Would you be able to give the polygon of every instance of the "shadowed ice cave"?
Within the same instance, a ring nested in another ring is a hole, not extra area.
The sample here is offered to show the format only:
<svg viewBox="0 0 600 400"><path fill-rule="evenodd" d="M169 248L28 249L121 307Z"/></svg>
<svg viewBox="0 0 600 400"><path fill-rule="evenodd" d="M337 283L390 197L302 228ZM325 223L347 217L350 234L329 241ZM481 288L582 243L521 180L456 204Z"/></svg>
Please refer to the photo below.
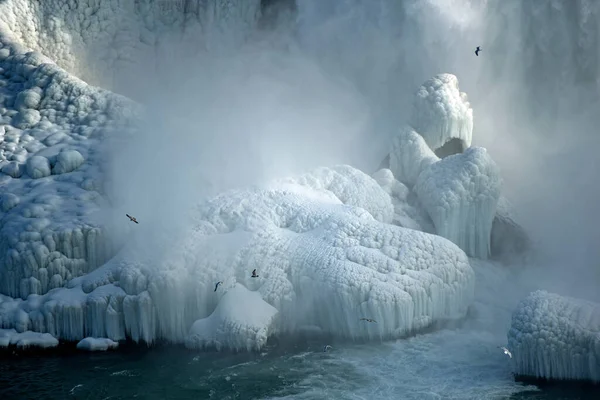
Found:
<svg viewBox="0 0 600 400"><path fill-rule="evenodd" d="M600 8L594 1L555 0L546 2L488 1L379 1L241 0L49 1L5 0L0 4L0 347L56 346L59 340L79 342L78 348L106 350L125 340L149 344L164 341L199 349L261 350L269 338L310 332L363 341L395 340L456 321L474 329L489 329L508 340L515 374L544 378L600 380L600 330L597 249L594 243L598 181L594 172L599 84ZM471 53L478 44L484 49L478 59ZM131 223L124 214L134 215L140 224Z"/></svg>

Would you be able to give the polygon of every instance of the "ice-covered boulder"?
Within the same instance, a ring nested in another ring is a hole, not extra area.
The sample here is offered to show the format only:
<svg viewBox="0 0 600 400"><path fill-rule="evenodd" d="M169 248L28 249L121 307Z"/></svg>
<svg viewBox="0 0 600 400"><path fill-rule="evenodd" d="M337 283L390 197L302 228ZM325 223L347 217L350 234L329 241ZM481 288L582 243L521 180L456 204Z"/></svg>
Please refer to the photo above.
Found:
<svg viewBox="0 0 600 400"><path fill-rule="evenodd" d="M445 73L437 75L423 83L417 91L409 121L409 125L424 138L426 143L432 150L436 151L446 145L455 147L454 151L448 152L446 148L440 156L449 155L456 153L460 153L465 149L471 146L473 126L473 112L466 94L459 91L458 78L454 75Z"/></svg>
<svg viewBox="0 0 600 400"><path fill-rule="evenodd" d="M74 171L78 168L83 164L84 160L83 156L76 150L70 149L72 150L63 150L56 156L56 160L54 165L52 168L52 174L62 174Z"/></svg>
<svg viewBox="0 0 600 400"><path fill-rule="evenodd" d="M33 331L18 332L14 329L0 329L0 348L3 347L15 346L20 349L25 349L33 347L44 348L52 348L58 346L59 341L51 335L47 333L31 332Z"/></svg>
<svg viewBox="0 0 600 400"><path fill-rule="evenodd" d="M267 339L274 326L274 320L278 312L274 307L262 300L260 293L251 291L237 283L233 288L229 289L220 299L216 308L212 314L206 318L198 320L193 324L186 342L186 346L192 348L216 347L217 349L226 348L236 350L259 350L266 345Z"/></svg>
<svg viewBox="0 0 600 400"><path fill-rule="evenodd" d="M34 179L42 178L51 175L51 168L49 160L45 157L41 156L33 156L28 158L26 166L27 172L30 177Z"/></svg>
<svg viewBox="0 0 600 400"><path fill-rule="evenodd" d="M511 327L508 333L508 346L513 356L515 371L518 375L540 378L562 380L586 380L600 382L600 304L541 291L535 291L523 300L513 313Z"/></svg>
<svg viewBox="0 0 600 400"><path fill-rule="evenodd" d="M395 178L409 187L413 187L422 171L439 160L421 135L409 127L404 127L393 139L392 147L389 160L389 168L392 172Z"/></svg>
<svg viewBox="0 0 600 400"><path fill-rule="evenodd" d="M471 147L463 153L450 156L443 159L424 170L419 176L414 189L424 207L430 216L435 226L437 234L451 240L471 256L486 259L490 254L490 236L500 194L502 181L500 176L499 169L484 148L476 147Z"/></svg>
<svg viewBox="0 0 600 400"><path fill-rule="evenodd" d="M106 351L110 349L114 349L118 348L118 342L105 338L99 338L87 337L78 342L76 346L77 349L88 351Z"/></svg>

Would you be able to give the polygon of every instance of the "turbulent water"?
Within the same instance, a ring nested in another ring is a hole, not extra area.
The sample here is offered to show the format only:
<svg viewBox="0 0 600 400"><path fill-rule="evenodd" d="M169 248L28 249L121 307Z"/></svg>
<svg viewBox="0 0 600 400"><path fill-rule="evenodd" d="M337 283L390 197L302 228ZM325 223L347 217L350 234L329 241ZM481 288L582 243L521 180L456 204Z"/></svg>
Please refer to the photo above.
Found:
<svg viewBox="0 0 600 400"><path fill-rule="evenodd" d="M211 170L225 158L237 160L235 168L221 171L221 185L231 186L333 162L347 162L367 171L374 170L389 148L389 137L407 116L415 87L435 73L448 72L457 75L475 110L474 144L485 145L502 168L508 194L549 261L546 272L562 278L556 286L568 292L576 288L590 298L597 297L598 267L590 268L600 255L595 239L599 198L597 164L600 81L600 2L593 0L297 0L294 13L246 37L246 14L232 15L228 30L237 34L205 37L202 44L191 34L166 38L156 54L169 55L153 61L153 72L110 66L102 70L103 53L90 50L71 70L88 80L165 110L165 119L174 119L193 109L203 119L202 106L213 102L215 93L227 93L218 103L230 111L207 123L208 128L254 103L265 107L252 109L244 122L263 122L250 132L266 129L268 133L246 139L225 157L214 156L229 147L231 137L217 138L194 154ZM496 347L505 343L507 314L500 315L499 329L447 330L383 344L330 343L334 349L323 354L322 343L268 346L261 354L198 353L169 348L35 358L11 357L0 361L0 392L3 398L160 399L192 398L233 399L297 398L302 399L551 399L600 398L597 389L557 386L541 389L515 382L509 360ZM290 106L338 104L321 122L331 123L331 130L319 130L302 118L268 126L260 117L281 115L286 110L268 98L256 97L256 87L268 83L271 90L298 73L304 81L290 93L298 95ZM296 159L269 152L294 146ZM242 41L252 50L232 58ZM260 71L270 76L270 82L255 78ZM291 133L281 140L279 131L290 128ZM478 58L472 52L477 45L484 49ZM173 109L184 103L194 104L192 108ZM243 90L233 84L246 81ZM187 74L191 83L178 79ZM136 69L145 60L135 60ZM194 43L194 53L186 43ZM261 150L250 156L250 149Z"/></svg>
<svg viewBox="0 0 600 400"><path fill-rule="evenodd" d="M196 353L177 348L162 348L146 351L132 349L114 353L91 355L81 354L59 357L13 359L0 363L0 385L3 398L26 399L193 399L419 399L540 399L597 399L600 392L587 387L550 386L542 389L514 382L508 360L496 347L496 338L490 335L449 331L444 331L407 340L376 345L335 344L328 353L323 353L321 343L304 343L291 346L271 345L259 354Z"/></svg>

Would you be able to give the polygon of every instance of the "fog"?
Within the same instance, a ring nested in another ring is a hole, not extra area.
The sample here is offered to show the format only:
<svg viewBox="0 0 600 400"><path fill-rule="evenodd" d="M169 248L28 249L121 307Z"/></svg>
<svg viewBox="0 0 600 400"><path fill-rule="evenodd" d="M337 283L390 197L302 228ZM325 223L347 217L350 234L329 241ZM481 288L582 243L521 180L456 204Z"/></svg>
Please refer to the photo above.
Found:
<svg viewBox="0 0 600 400"><path fill-rule="evenodd" d="M204 36L166 39L162 46L170 50L169 56L152 60L152 67L137 70L114 89L143 103L149 112L135 141L114 149L112 190L125 208L138 217L144 230L154 231L145 222L178 231L190 208L202 197L235 187L259 184L318 166L348 163L371 174L386 155L390 139L409 114L413 94L421 82L440 72L456 74L461 90L467 93L474 110L474 144L486 147L503 171L504 193L514 205L520 220L536 243L539 256L523 269L521 279L563 294L600 300L597 289L600 282L598 215L594 210L600 202L597 153L600 144L598 102L600 67L600 7L597 2L564 0L525 2L518 0L348 0L333 2L298 0L294 19L284 18L264 29L254 28L247 37L218 30ZM473 52L477 45L483 48L478 58Z"/></svg>

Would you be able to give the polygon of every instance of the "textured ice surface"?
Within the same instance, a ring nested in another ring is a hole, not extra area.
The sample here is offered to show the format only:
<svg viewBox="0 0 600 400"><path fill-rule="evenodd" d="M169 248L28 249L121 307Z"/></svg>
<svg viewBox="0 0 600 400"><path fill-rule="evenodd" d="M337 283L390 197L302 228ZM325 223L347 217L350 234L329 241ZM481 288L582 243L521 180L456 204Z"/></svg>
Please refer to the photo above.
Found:
<svg viewBox="0 0 600 400"><path fill-rule="evenodd" d="M28 51L10 40L4 31L0 30L0 107L1 124L0 163L0 293L25 299L29 294L43 294L56 287L103 264L114 252L104 226L91 217L105 204L101 171L104 160L101 150L101 143L116 130L125 135L132 127L139 110L135 104L123 97L88 85L64 71L50 60L38 53ZM2 2L0 11L11 6L20 2ZM28 110L36 113L37 118L24 117ZM5 20L11 15L0 12L0 20ZM32 3L30 7L38 7L40 3Z"/></svg>
<svg viewBox="0 0 600 400"><path fill-rule="evenodd" d="M600 381L600 305L579 299L561 296L543 291L535 291L521 302L513 314L511 327L508 333L508 346L512 353L517 373L522 375L550 379L572 379Z"/></svg>
<svg viewBox="0 0 600 400"><path fill-rule="evenodd" d="M467 95L459 90L457 76L450 74L439 74L425 82L417 91L409 123L415 131L422 135L429 147L434 150L438 149L452 139L458 139L464 143L464 149L471 146L473 127L473 112L467 99Z"/></svg>
<svg viewBox="0 0 600 400"><path fill-rule="evenodd" d="M33 331L18 332L13 329L0 329L0 347L7 347L13 345L20 349L33 347L46 348L56 347L59 343L57 339L47 333L31 332Z"/></svg>
<svg viewBox="0 0 600 400"><path fill-rule="evenodd" d="M258 350L265 345L273 325L274 319L277 314L277 310L263 300L258 292L252 292L238 284L232 288L227 289L226 293L221 297L215 310L209 317L198 320L193 324L186 342L187 347L200 348L213 346L220 350L223 346L236 350Z"/></svg>
<svg viewBox="0 0 600 400"><path fill-rule="evenodd" d="M464 153L450 156L443 159L432 165L420 174L414 190L433 221L437 234L449 239L458 245L470 256L481 258L487 258L490 254L490 236L498 202L500 195L502 182L498 168L485 149L478 147L468 148Z"/></svg>
<svg viewBox="0 0 600 400"><path fill-rule="evenodd" d="M118 0L83 0L75 2L60 0L31 1L27 0L9 0L0 2L0 33L27 48L50 56L60 67L90 83L111 89L120 89L123 85L115 77L126 79L140 69L148 72L149 59L159 68L164 65L160 63L175 57L184 60L192 52L207 49L221 50L229 44L240 42L256 24L260 13L260 0L194 1L188 2L181 0L145 0L138 3ZM182 42L188 40L189 46L181 46L180 53L174 56L179 49L168 44L175 41ZM22 103L30 104L36 101L35 93L30 93ZM36 113L31 106L28 113ZM0 47L0 60L3 51ZM114 74L117 69L120 73Z"/></svg>
<svg viewBox="0 0 600 400"><path fill-rule="evenodd" d="M393 139L392 148L390 152L390 168L395 178L412 188L415 184L421 172L431 165L440 160L434 153L420 134L409 127L403 127L400 131Z"/></svg>
<svg viewBox="0 0 600 400"><path fill-rule="evenodd" d="M398 337L427 326L440 319L461 317L473 297L474 275L466 255L454 244L443 238L381 222L392 218L393 208L389 195L369 176L345 165L331 169L321 168L299 177L277 181L267 187L228 191L198 206L188 233L181 239L164 237L160 253L152 252L152 244L139 243L139 248L126 250L103 266L83 277L71 280L66 288L54 289L44 295L30 295L26 300L3 298L0 307L0 321L4 327L42 331L64 339L78 340L88 336L151 342L160 339L184 343L194 322L210 316L221 301L219 291L213 292L215 281L225 282L220 290L239 284L251 291L257 291L263 300L280 313L273 330L295 332L303 326L314 326L325 332L350 338L380 339ZM239 336L231 332L232 343L221 344L239 348ZM376 318L378 324L364 324L362 317ZM250 271L258 268L260 278L250 278ZM258 348L262 342L258 340L249 346ZM367 187L371 196L364 195Z"/></svg>
<svg viewBox="0 0 600 400"><path fill-rule="evenodd" d="M118 343L109 339L105 338L99 338L87 337L78 342L76 346L77 349L89 351L106 351L110 349L114 349L118 348Z"/></svg>

